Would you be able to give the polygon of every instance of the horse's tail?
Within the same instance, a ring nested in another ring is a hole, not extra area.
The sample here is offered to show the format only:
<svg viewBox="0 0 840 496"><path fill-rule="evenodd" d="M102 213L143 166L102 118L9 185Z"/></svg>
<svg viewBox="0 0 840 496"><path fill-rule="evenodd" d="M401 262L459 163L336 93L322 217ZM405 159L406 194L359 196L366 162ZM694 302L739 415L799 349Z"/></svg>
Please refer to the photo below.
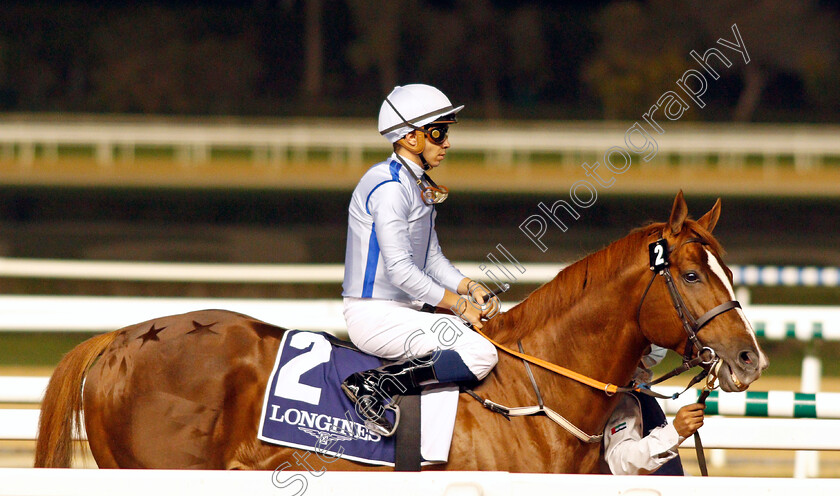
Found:
<svg viewBox="0 0 840 496"><path fill-rule="evenodd" d="M97 358L116 338L118 330L93 337L78 345L63 357L52 374L41 405L38 436L35 457L35 467L69 467L72 460L73 450L73 429L74 423L76 437L81 438L82 385L87 372Z"/></svg>

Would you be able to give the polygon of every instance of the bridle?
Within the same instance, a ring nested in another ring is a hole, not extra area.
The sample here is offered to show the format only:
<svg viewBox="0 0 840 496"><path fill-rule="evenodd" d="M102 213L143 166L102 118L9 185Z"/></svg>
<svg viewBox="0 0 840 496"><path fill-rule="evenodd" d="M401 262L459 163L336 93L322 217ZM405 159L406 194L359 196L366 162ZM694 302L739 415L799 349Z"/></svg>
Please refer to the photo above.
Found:
<svg viewBox="0 0 840 496"><path fill-rule="evenodd" d="M650 261L650 268L653 274L644 292L637 310L637 321L641 329L640 317L643 304L650 289L657 276L661 276L664 280L674 307L680 319L687 336L687 340L683 357L683 363L673 371L661 377L654 382L646 383L647 386L656 384L698 365L702 367L705 372L688 386L689 388L707 374L710 368L720 360L714 350L710 347L702 345L697 335L699 331L715 317L735 308L741 308L740 302L733 300L727 301L716 306L696 319L686 305L680 293L668 268L670 255L680 248L690 243L698 243L702 245L709 245L706 241L698 237L688 239L673 250L670 249L666 240L661 238L649 245ZM698 351L694 358L694 350Z"/></svg>
<svg viewBox="0 0 840 496"><path fill-rule="evenodd" d="M675 399L682 393L666 396L651 391L649 387L697 366L703 366L703 371L691 381L686 390L704 378L719 360L713 349L703 346L696 334L715 317L734 308L740 308L739 302L733 300L722 303L704 314L699 319L695 319L685 303L668 269L668 260L671 253L666 240L661 238L648 246L651 256L650 268L654 273L644 292L637 309L637 321L641 329L640 317L642 306L651 287L657 276L663 276L673 304L688 336L682 365L653 381L640 384L634 383L627 387L622 387L612 384L605 383L552 363L527 354L522 351L515 351L496 342L477 328L471 328L500 349L523 360L601 391L610 396L619 393L637 391L664 399ZM701 238L690 238L676 249L691 243L709 244ZM490 292L487 296L491 298L496 297L503 290ZM698 350L696 358L693 352L694 348Z"/></svg>
<svg viewBox="0 0 840 496"><path fill-rule="evenodd" d="M632 383L628 386L622 387L602 382L595 379L525 353L520 340L518 352L498 343L476 328L472 328L499 349L523 360L532 384L539 400L539 405L532 407L507 407L481 397L471 390L464 390L487 408L506 417L544 414L568 430L582 441L588 443L599 443L604 434L590 435L585 433L545 405L529 367L529 363L533 364L601 391L610 396L619 393L627 393L635 391L651 396L664 399L675 399L698 382L708 376L704 395L712 389L715 379L716 369L721 363L713 349L702 345L697 335L700 330L714 318L734 308L740 308L740 304L733 300L725 302L715 307L696 319L686 305L668 269L669 255L686 244L697 243L708 245L706 241L699 237L689 239L672 251L664 237L649 245L651 268L653 275L644 292L637 310L637 321L641 329L640 317L642 306L651 287L657 276L663 276L674 307L688 336L682 365L653 381L642 383ZM701 366L703 370L693 378L683 391L668 396L652 391L650 387L696 366ZM503 290L491 292L486 296L493 298ZM696 347L698 352L696 358L693 351ZM696 436L696 442L699 447L699 436ZM703 455L698 450L698 460ZM705 401L705 395L699 401Z"/></svg>
<svg viewBox="0 0 840 496"><path fill-rule="evenodd" d="M642 384L634 385L640 392L657 397L662 396L651 391L650 387L697 365L702 366L702 371L690 381L683 392L707 376L710 376L698 399L698 403L704 404L710 392L714 387L717 371L711 370L720 366L720 359L712 348L703 346L697 335L706 324L719 315L735 308L741 308L740 303L732 300L719 304L696 319L687 307L678 289L668 268L671 251L665 239L661 238L649 245L650 261L650 268L654 273L644 292L637 311L637 321L641 330L641 309L649 289L658 275L663 277L674 307L687 334L687 339L682 364L667 374L660 377L655 381ZM702 476L709 476L699 430L693 433L699 468ZM691 243L709 244L701 238L689 238L674 250ZM693 352L696 348L698 357L693 357Z"/></svg>

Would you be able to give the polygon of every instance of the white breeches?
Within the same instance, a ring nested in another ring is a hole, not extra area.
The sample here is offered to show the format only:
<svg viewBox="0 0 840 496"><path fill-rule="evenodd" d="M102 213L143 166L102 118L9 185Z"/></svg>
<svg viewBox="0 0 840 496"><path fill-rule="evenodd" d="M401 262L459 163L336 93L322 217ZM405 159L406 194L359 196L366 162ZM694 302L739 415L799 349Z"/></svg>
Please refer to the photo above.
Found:
<svg viewBox="0 0 840 496"><path fill-rule="evenodd" d="M423 355L438 349L448 349L456 351L470 371L479 379L486 377L498 361L497 352L494 345L464 324L457 316L420 312L422 305L391 300L344 297L344 313L350 339L359 348L367 353L391 360Z"/></svg>

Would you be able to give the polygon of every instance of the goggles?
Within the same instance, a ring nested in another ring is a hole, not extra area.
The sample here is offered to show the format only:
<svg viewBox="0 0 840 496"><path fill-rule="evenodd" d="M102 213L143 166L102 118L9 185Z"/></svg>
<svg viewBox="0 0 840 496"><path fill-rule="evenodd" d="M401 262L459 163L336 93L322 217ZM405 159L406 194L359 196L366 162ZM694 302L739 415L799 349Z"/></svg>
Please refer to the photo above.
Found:
<svg viewBox="0 0 840 496"><path fill-rule="evenodd" d="M418 186L421 191L421 195L425 204L432 205L443 203L448 198L449 192L447 187L438 185L428 176L424 173L422 180L418 180Z"/></svg>
<svg viewBox="0 0 840 496"><path fill-rule="evenodd" d="M434 125L425 126L423 129L424 134L426 135L430 142L438 146L442 146L448 136L448 132L449 128L448 124L438 124Z"/></svg>

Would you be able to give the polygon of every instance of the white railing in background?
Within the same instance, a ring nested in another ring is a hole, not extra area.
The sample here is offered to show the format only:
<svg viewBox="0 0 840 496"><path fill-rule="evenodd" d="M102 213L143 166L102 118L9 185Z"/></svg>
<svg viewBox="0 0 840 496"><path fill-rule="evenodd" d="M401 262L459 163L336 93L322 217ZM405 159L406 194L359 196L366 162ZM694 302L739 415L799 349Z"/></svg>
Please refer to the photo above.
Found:
<svg viewBox="0 0 840 496"><path fill-rule="evenodd" d="M0 256L0 277L60 279L153 281L206 282L269 283L342 283L344 274L344 264L242 264L143 262L6 258ZM566 264L527 264L525 273L517 275L517 282L542 283L552 279ZM479 280L487 277L477 269L480 262L453 262L469 276Z"/></svg>
<svg viewBox="0 0 840 496"><path fill-rule="evenodd" d="M238 312L285 328L319 330L341 332L345 327L342 301L338 299L272 299L216 298L85 296L0 295L0 331L47 332L100 332L112 330L164 316L206 309L223 309ZM745 313L760 334L769 339L786 339L793 338L806 341L816 338L828 340L840 340L840 307L812 306L744 305ZM503 303L504 310L515 303Z"/></svg>
<svg viewBox="0 0 840 496"><path fill-rule="evenodd" d="M840 425L837 406L840 393L820 393L815 400L815 410L824 414L821 418L796 418L794 423L791 419L794 415L794 396L801 393L774 391L766 394L775 398L775 408L786 411L773 412L781 415L736 417L713 415L707 415L702 430L704 447L710 449L753 449L798 450L840 451L840 440L826 433L838 432ZM37 426L40 410L36 408L1 408L0 413L0 440L34 440L37 436ZM36 381L38 389L33 389L28 392L9 396L9 401L0 393L0 403L35 403L31 401L23 402L17 400L40 400L48 378L27 378L5 377L2 382L8 384L26 380L32 388ZM738 408L737 403L748 403L744 393L727 393L722 395L720 405L729 414L743 415L750 411L746 408ZM667 414L674 414L680 406L696 399L698 392L689 392L686 399L661 401ZM694 440L689 437L681 447L693 447ZM791 401L782 401L781 398L791 398ZM669 422L673 422L673 417L668 417Z"/></svg>
<svg viewBox="0 0 840 496"><path fill-rule="evenodd" d="M821 393L804 393L789 391L768 391L724 392L715 389L706 401L708 415L713 415L810 419L840 419L840 393L825 392ZM0 403L37 404L41 402L50 377L32 376L0 376ZM696 402L700 393L700 389L690 389L677 398L657 399L666 414L673 415L683 406ZM666 395L671 395L682 392L683 388L672 386L655 386L654 391ZM840 439L831 438L836 448L840 451ZM1 420L4 411L0 410ZM0 419L0 426L4 424Z"/></svg>
<svg viewBox="0 0 840 496"><path fill-rule="evenodd" d="M281 471L236 471L41 469L0 469L0 495L83 496L103 496L118 493L123 496L146 496L150 494L200 494L204 496L223 496L245 494L255 496L300 495L321 495L368 496L377 488L396 488L401 496L496 496L552 494L585 494L589 496L673 495L686 496L740 496L751 494L770 496L788 496L792 494L807 494L811 496L833 496L840 492L840 479L811 479L699 477L688 480L678 477L536 474L497 472L387 472L375 473L330 471L328 464L324 473Z"/></svg>
<svg viewBox="0 0 840 496"><path fill-rule="evenodd" d="M759 418L744 417L738 418L719 416L706 416L701 434L704 449L748 449L840 451L840 442L835 437L826 434L836 432L840 427L840 419L811 419ZM40 410L31 408L0 408L0 440L34 440L37 436L37 426ZM680 446L684 448L694 448L694 438L689 438ZM668 422L673 422L673 417L668 417ZM516 432L512 426L512 435Z"/></svg>
<svg viewBox="0 0 840 496"><path fill-rule="evenodd" d="M293 156L313 150L330 150L333 158L357 165L362 164L364 151L388 151L387 143L375 131L375 122L371 120L336 119L287 120L274 123L256 122L204 122L143 119L65 118L50 120L7 116L0 124L0 144L6 157L31 164L38 148L43 148L45 155L58 157L58 146L88 147L94 150L97 161L104 165L113 163L117 149L121 158L132 160L137 146L169 147L185 162L202 162L208 160L215 149L236 148L249 150L256 161L281 164L288 160L289 150ZM746 156L760 156L774 164L780 156L791 156L798 170L810 168L821 159L840 156L840 127L834 125L670 123L666 133L654 136L659 148L673 155L688 157L718 156L727 159L723 163L742 163ZM585 122L527 121L486 124L464 121L456 131L459 152L485 154L489 161L509 163L527 161L532 154L594 154L600 157L613 146L626 147L625 134L634 123L628 122ZM639 145L641 136L635 136L634 144Z"/></svg>
<svg viewBox="0 0 840 496"><path fill-rule="evenodd" d="M0 277L59 279L153 281L269 283L341 283L343 279L344 264L264 264L148 262L85 260L36 259L0 257ZM735 286L817 286L832 287L840 285L840 267L753 265L730 265ZM523 263L524 273L515 272L516 280L508 282L533 283L543 283L551 279L568 264ZM487 276L478 267L488 262L461 261L453 263L463 270L467 276L477 280L488 280Z"/></svg>

